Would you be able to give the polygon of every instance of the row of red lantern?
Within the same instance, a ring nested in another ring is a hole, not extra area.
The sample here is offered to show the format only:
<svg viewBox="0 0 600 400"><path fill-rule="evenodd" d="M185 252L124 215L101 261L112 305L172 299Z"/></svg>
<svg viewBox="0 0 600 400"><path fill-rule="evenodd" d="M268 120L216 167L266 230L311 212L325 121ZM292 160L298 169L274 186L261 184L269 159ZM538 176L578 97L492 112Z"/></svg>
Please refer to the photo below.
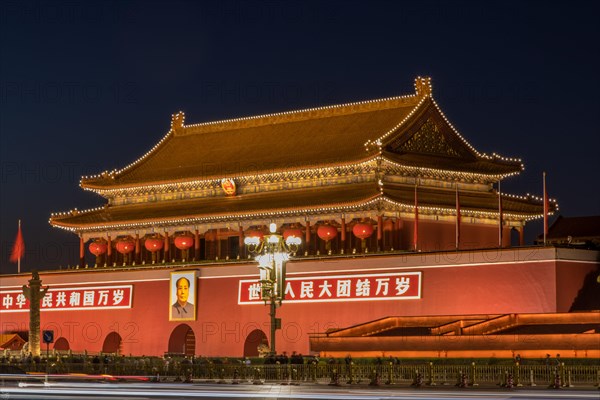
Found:
<svg viewBox="0 0 600 400"><path fill-rule="evenodd" d="M358 223L353 226L353 234L358 238L363 240L369 238L373 233L373 225L369 223ZM327 242L337 237L338 232L336 227L329 225L320 225L317 229L317 235L323 240ZM122 254L128 254L135 250L135 243L133 239L123 239L117 241L115 245L117 251ZM164 246L164 239L157 237L149 237L144 242L144 246L148 251L153 252L162 250ZM194 238L189 235L181 235L174 238L174 243L177 248L181 250L186 250L192 247L194 243ZM99 256L106 253L108 246L106 242L102 240L97 240L89 244L89 249L92 254ZM289 237L297 237L301 238L303 234L300 228L290 228L283 231L283 237L285 241ZM247 232L245 236L263 238L265 233L253 230Z"/></svg>
<svg viewBox="0 0 600 400"><path fill-rule="evenodd" d="M135 242L131 239L123 239L117 241L115 244L116 250L123 255L131 253L135 248ZM154 252L162 250L164 243L164 239L157 237L149 237L143 243L147 251ZM194 243L194 239L192 236L182 235L174 237L174 243L177 248L181 250L186 250L192 247ZM106 242L102 240L98 240L90 243L89 248L90 252L96 256L104 255L107 252L108 246Z"/></svg>
<svg viewBox="0 0 600 400"><path fill-rule="evenodd" d="M337 228L331 225L320 225L317 229L317 234L319 238L327 242L337 237L338 232ZM356 223L353 228L353 233L356 237L364 240L370 237L373 232L373 225L369 223ZM303 234L301 230L297 228L284 229L282 235L285 241L289 236L302 238ZM246 234L247 237L257 237L262 239L265 234L261 231L248 231Z"/></svg>
<svg viewBox="0 0 600 400"><path fill-rule="evenodd" d="M373 233L373 225L369 223L358 223L353 226L352 233L358 238L363 240L369 238ZM322 225L317 228L317 234L322 240L327 241L334 239L337 235L338 231L334 226L328 225Z"/></svg>

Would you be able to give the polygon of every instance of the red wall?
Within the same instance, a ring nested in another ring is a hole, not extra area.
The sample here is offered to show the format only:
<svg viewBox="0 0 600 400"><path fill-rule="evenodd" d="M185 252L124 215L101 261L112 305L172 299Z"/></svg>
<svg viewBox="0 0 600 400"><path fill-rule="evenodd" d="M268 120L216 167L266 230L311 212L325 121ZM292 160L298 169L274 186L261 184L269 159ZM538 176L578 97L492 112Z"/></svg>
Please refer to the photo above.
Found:
<svg viewBox="0 0 600 400"><path fill-rule="evenodd" d="M419 249L422 251L441 251L454 250L456 247L456 223L450 222L419 220ZM498 236L499 230L497 225L491 225L471 224L463 221L461 225L460 238L460 249L470 249L493 248L498 247ZM401 249L413 249L414 220L403 220L401 232ZM509 247L511 243L510 238L511 229L507 227L503 227L503 247Z"/></svg>
<svg viewBox="0 0 600 400"><path fill-rule="evenodd" d="M288 264L288 276L333 275L403 271L422 271L422 299L299 304L290 302L278 310L278 316L282 318L283 329L277 333L277 351L308 353L308 334L324 332L328 329L346 327L388 316L447 315L521 313L543 313L567 311L581 286L585 275L596 268L597 263L558 261L554 249L530 248L519 250L435 253L296 261ZM65 337L74 351L101 351L104 339L111 332L118 332L123 340L122 353L138 355L161 355L168 350L169 336L182 322L168 322L170 268L95 272L80 271L40 274L44 285L75 284L133 284L133 308L124 310L42 311L42 329L54 329L56 338ZM195 332L197 355L218 356L242 356L246 336L254 329L260 328L269 336L268 309L262 304L238 305L239 279L254 279L257 275L255 264L232 264L224 265L188 267L198 270L197 320L186 322ZM27 330L29 313L0 313L1 331ZM26 283L30 276L3 276L1 290L15 289Z"/></svg>
<svg viewBox="0 0 600 400"><path fill-rule="evenodd" d="M597 276L598 269L594 264L586 263L582 265L576 262L562 261L558 261L556 271L556 284L559 289L557 292L557 299L556 308L558 312L569 312L577 295L582 288L582 284L587 275L591 273Z"/></svg>

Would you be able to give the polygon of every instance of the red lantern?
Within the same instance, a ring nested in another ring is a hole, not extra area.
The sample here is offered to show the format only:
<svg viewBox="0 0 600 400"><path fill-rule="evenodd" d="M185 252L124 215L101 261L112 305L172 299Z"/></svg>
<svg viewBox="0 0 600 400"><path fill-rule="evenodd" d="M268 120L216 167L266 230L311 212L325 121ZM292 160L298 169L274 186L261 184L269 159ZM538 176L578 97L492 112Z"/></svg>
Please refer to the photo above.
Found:
<svg viewBox="0 0 600 400"><path fill-rule="evenodd" d="M124 254L128 254L134 250L135 246L134 242L131 240L125 239L127 240L121 240L116 243L116 248L119 253Z"/></svg>
<svg viewBox="0 0 600 400"><path fill-rule="evenodd" d="M147 251L154 252L159 251L163 248L164 244L164 240L161 238L155 237L151 237L146 239L144 245Z"/></svg>
<svg viewBox="0 0 600 400"><path fill-rule="evenodd" d="M330 225L322 225L318 227L317 231L318 237L327 242L332 239L334 239L337 235L337 229L334 227Z"/></svg>
<svg viewBox="0 0 600 400"><path fill-rule="evenodd" d="M368 238L372 235L373 231L373 226L369 223L357 223L353 228L353 233L356 237L361 239L363 240Z"/></svg>
<svg viewBox="0 0 600 400"><path fill-rule="evenodd" d="M95 241L89 244L89 251L97 257L107 252L107 243L103 241Z"/></svg>
<svg viewBox="0 0 600 400"><path fill-rule="evenodd" d="M176 236L174 240L175 245L178 249L182 250L186 250L193 246L194 242L194 240L192 236L184 235L180 236Z"/></svg>
<svg viewBox="0 0 600 400"><path fill-rule="evenodd" d="M288 240L286 239L291 236L292 237L302 238L303 236L301 229L293 228L289 228L291 229L285 229L283 232L283 236L284 240Z"/></svg>

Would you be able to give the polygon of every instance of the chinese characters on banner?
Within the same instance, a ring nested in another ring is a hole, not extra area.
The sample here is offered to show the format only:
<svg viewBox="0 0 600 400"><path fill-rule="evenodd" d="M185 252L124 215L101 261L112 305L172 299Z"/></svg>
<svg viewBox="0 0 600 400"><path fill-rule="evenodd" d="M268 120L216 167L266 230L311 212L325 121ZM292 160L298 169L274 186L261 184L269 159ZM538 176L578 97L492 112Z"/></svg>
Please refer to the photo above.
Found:
<svg viewBox="0 0 600 400"><path fill-rule="evenodd" d="M41 301L41 311L76 310L91 310L131 308L132 298L132 285L126 285L124 286L90 287L72 288L50 288ZM20 290L9 290L7 291L0 291L0 312L29 312L29 302Z"/></svg>
<svg viewBox="0 0 600 400"><path fill-rule="evenodd" d="M414 299L421 298L421 272L407 272L405 273L395 273L356 275L309 277L292 277L286 278L285 293L284 301L288 303L301 302L323 302L346 301ZM238 304L254 304L262 302L260 283L256 279L252 280L239 280L239 291Z"/></svg>

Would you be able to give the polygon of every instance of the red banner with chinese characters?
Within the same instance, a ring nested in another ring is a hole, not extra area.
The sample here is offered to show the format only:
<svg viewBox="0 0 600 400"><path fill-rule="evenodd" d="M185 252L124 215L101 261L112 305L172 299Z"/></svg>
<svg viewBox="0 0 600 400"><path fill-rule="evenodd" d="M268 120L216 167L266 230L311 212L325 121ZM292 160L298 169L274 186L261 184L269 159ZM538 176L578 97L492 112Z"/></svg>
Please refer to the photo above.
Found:
<svg viewBox="0 0 600 400"><path fill-rule="evenodd" d="M132 285L127 285L123 286L81 287L59 288L50 288L40 302L41 311L80 310L93 310L114 309L131 308L132 300ZM8 290L4 291L0 291L0 312L29 312L29 300L26 299L21 290Z"/></svg>
<svg viewBox="0 0 600 400"><path fill-rule="evenodd" d="M324 302L349 301L417 299L421 298L421 272L405 272L401 273L370 274L309 277L286 277L285 294L285 303L304 302ZM262 302L261 291L261 286L257 279L252 280L239 280L239 289L238 304L256 304Z"/></svg>

